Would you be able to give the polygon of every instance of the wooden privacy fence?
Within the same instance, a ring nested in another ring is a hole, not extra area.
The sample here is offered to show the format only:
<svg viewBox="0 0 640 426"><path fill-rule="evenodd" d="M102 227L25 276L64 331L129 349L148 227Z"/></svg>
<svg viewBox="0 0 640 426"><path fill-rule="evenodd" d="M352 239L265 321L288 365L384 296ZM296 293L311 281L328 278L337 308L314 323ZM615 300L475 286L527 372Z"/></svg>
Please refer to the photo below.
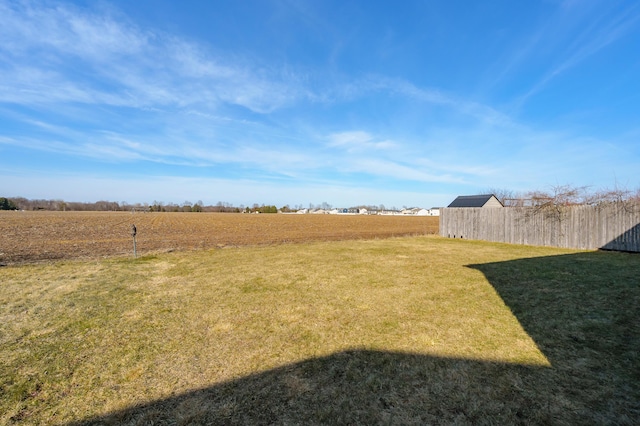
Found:
<svg viewBox="0 0 640 426"><path fill-rule="evenodd" d="M640 204L620 203L611 203L598 206L566 206L539 208L531 207L481 208L446 208L441 210L440 221L440 235L445 237L484 240L488 241L582 249L600 249L640 252Z"/></svg>

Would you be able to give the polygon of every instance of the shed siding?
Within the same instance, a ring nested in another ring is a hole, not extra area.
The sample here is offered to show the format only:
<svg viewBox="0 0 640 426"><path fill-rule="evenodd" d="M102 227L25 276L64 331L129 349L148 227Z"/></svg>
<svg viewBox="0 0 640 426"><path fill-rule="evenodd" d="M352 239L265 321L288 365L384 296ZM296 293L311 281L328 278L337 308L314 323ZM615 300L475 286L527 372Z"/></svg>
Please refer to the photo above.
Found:
<svg viewBox="0 0 640 426"><path fill-rule="evenodd" d="M483 207L486 208L492 208L497 207L502 208L503 206L498 200L496 197L491 197L484 205Z"/></svg>

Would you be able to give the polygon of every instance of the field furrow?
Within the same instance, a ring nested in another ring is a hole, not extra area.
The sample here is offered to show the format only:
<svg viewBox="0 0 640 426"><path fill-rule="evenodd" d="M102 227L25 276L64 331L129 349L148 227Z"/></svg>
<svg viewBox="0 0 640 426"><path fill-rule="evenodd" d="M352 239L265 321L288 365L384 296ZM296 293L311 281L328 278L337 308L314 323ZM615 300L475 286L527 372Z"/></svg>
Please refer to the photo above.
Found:
<svg viewBox="0 0 640 426"><path fill-rule="evenodd" d="M205 249L239 246L361 239L387 238L395 236L434 234L438 232L438 217L355 215L238 214L200 213L148 213L108 212L19 212L0 212L0 263L5 265L63 259L94 258L129 255L134 250L130 227L135 223L137 230L136 242L138 254L146 254L159 251Z"/></svg>

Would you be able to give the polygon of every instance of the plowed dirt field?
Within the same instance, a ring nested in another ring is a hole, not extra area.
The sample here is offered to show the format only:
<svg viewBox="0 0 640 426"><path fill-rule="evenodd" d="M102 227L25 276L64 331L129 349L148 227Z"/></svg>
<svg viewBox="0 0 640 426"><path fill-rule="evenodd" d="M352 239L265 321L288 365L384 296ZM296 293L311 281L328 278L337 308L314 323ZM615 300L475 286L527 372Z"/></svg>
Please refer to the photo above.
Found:
<svg viewBox="0 0 640 426"><path fill-rule="evenodd" d="M0 265L6 265L54 260L94 258L133 255L133 240L131 234L131 225L135 224L137 231L136 239L138 256L161 251L220 248L232 246L261 245L315 241L386 238L396 236L434 234L438 232L438 218L417 216L332 215L193 213L74 212L41 212L5 211L0 213Z"/></svg>

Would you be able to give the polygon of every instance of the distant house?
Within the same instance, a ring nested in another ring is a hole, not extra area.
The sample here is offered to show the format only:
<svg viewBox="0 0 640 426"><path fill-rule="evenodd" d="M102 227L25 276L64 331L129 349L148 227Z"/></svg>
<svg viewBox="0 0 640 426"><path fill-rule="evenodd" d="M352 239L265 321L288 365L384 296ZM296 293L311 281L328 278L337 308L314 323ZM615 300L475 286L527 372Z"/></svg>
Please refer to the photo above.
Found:
<svg viewBox="0 0 640 426"><path fill-rule="evenodd" d="M504 207L502 203L492 194L486 194L482 195L458 196L452 203L447 206L450 208L464 208L468 207L485 208L499 208Z"/></svg>
<svg viewBox="0 0 640 426"><path fill-rule="evenodd" d="M415 215L420 216L439 216L440 212L439 208L433 208L429 209L419 209L415 214Z"/></svg>

